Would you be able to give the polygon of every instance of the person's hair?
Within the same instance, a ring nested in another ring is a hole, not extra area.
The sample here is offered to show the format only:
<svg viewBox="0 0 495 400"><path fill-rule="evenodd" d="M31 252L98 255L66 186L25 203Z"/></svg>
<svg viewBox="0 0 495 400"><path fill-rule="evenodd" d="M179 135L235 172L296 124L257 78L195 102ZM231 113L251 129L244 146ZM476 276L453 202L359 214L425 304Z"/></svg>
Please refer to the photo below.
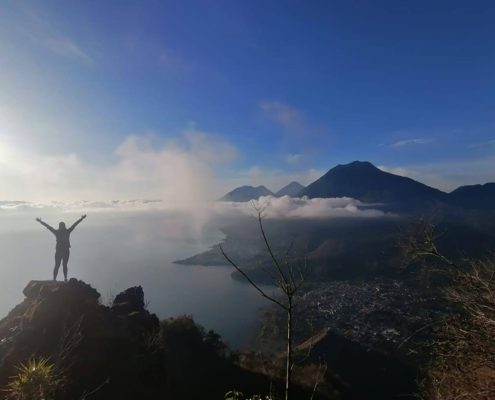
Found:
<svg viewBox="0 0 495 400"><path fill-rule="evenodd" d="M64 222L59 222L59 229L64 229L62 230L66 229L66 226Z"/></svg>

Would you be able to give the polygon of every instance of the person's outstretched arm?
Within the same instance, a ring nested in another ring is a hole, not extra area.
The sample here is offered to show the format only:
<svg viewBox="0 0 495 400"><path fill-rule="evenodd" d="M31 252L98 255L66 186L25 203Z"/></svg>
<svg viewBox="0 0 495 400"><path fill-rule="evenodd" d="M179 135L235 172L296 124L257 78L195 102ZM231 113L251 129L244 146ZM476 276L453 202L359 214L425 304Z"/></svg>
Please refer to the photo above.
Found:
<svg viewBox="0 0 495 400"><path fill-rule="evenodd" d="M72 232L79 223L83 221L86 217L86 215L84 215L76 221L69 229L70 232Z"/></svg>
<svg viewBox="0 0 495 400"><path fill-rule="evenodd" d="M36 218L36 221L43 225L44 226L53 233L55 234L56 230L48 224L41 220L41 218Z"/></svg>

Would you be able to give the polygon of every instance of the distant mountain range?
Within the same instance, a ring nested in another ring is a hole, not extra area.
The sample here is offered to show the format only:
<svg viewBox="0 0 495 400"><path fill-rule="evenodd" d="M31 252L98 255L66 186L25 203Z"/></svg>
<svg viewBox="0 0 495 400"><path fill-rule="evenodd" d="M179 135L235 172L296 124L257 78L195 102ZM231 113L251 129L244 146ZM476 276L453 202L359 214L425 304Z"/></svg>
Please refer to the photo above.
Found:
<svg viewBox="0 0 495 400"><path fill-rule="evenodd" d="M255 187L246 185L239 187L224 195L219 201L246 202L246 201L255 200L263 196L270 196L281 197L287 195L291 197L297 197L298 195L305 187L297 182L291 182L275 193L271 191L264 186L259 186Z"/></svg>
<svg viewBox="0 0 495 400"><path fill-rule="evenodd" d="M355 161L348 164L336 166L314 182L305 187L296 182L292 182L275 193L263 186L254 187L250 186L243 186L228 193L219 200L224 201L230 201L243 202L270 195L279 197L286 195L293 197L325 198L342 197L350 197L368 203L375 203L405 205L412 207L421 207L427 204L443 204L451 206L474 209L486 209L495 208L495 183L490 183L479 185L462 186L449 193L431 187L409 178L382 171L371 163L366 161Z"/></svg>

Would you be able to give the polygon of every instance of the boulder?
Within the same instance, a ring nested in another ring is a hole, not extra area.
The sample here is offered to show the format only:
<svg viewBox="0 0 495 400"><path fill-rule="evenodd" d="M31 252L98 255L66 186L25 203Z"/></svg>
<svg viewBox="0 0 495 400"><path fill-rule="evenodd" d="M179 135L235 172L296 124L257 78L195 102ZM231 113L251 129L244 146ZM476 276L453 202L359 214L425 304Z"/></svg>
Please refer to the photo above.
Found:
<svg viewBox="0 0 495 400"><path fill-rule="evenodd" d="M23 302L14 308L5 319L0 320L0 391L12 375L16 375L16 367L33 357L47 357L59 370L64 371L70 384L61 398L80 398L81 394L96 387L108 379L108 383L94 397L103 399L116 398L123 399L146 398L155 398L154 394L149 397L139 397L144 393L156 390L160 387L160 383L150 382L151 377L163 376L159 361L148 362L149 357L157 358L147 352L147 340L159 330L159 321L156 315L149 313L144 307L144 293L140 286L130 288L117 295L114 305L110 308L99 303L100 293L83 281L72 279L68 282L38 281L30 281L23 292L26 297ZM156 370L150 371L149 364Z"/></svg>
<svg viewBox="0 0 495 400"><path fill-rule="evenodd" d="M135 286L137 287L132 287L118 294L115 298L112 305L112 310L118 314L126 315L138 311L136 312L144 311L144 294L143 290L141 286Z"/></svg>

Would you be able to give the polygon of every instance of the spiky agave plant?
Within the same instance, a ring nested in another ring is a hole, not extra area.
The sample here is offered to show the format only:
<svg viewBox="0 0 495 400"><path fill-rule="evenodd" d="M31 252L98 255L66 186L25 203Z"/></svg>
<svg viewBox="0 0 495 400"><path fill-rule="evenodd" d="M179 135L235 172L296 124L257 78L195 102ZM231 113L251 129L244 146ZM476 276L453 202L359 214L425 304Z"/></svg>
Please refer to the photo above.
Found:
<svg viewBox="0 0 495 400"><path fill-rule="evenodd" d="M17 368L18 374L12 377L6 388L6 399L13 400L48 400L52 399L54 394L60 387L62 380L57 372L54 364L50 363L47 358L38 358L40 359L30 358L27 363L21 363Z"/></svg>

